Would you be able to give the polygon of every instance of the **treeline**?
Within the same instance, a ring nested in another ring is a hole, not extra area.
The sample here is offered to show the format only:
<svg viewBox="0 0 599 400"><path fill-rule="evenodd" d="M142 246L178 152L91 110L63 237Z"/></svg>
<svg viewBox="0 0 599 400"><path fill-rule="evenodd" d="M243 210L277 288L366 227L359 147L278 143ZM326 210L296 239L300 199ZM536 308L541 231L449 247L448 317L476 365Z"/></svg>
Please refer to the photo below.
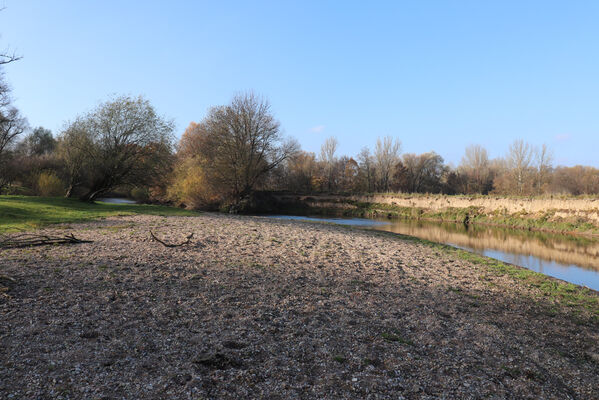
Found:
<svg viewBox="0 0 599 400"><path fill-rule="evenodd" d="M265 188L274 171L300 152L296 141L283 137L279 123L272 115L268 102L251 93L236 96L229 105L213 107L200 123L192 123L178 144L174 139L172 121L160 116L149 102L142 97L123 96L114 98L67 123L57 135L42 127L30 129L26 121L10 103L9 92L5 90L6 102L0 113L0 193L76 197L84 201L92 201L108 194L127 195L141 201L172 203L193 208L218 208L238 204L253 193L256 188Z"/></svg>
<svg viewBox="0 0 599 400"><path fill-rule="evenodd" d="M56 135L42 127L32 129L12 104L7 86L0 80L0 189L4 193L76 197L89 202L110 193L126 195L141 201L169 203L192 208L219 208L238 205L258 190L283 190L305 193L355 193L378 192L529 195L550 194L599 194L599 170L591 167L555 167L551 150L545 145L536 147L519 139L511 144L503 158L490 159L485 148L479 145L468 146L458 167L450 166L435 152L421 154L403 153L400 141L389 137L378 138L373 149L365 147L356 156L338 155L338 140L332 137L324 140L319 154L303 151L295 140L284 137L267 101L251 93L236 96L229 104L212 108L203 120L189 125L178 142L174 138L172 121L160 116L149 102L141 97L116 97L67 123Z"/></svg>
<svg viewBox="0 0 599 400"><path fill-rule="evenodd" d="M312 192L335 192L350 193L383 192L461 194L494 194L526 196L548 194L588 195L599 194L599 169L583 166L567 167L554 165L552 151L545 145L537 147L522 140L516 140L509 147L504 157L490 159L487 150L479 145L471 145L466 148L460 164L456 167L446 164L443 158L433 151L421 154L401 153L400 142L389 137L378 138L373 151L365 146L357 156L335 156L338 143L334 137L326 139L318 156L314 153L300 152L289 159L277 172L273 186L293 191Z"/></svg>
<svg viewBox="0 0 599 400"><path fill-rule="evenodd" d="M55 137L50 130L39 127L29 132L25 120L15 121L10 129L10 121L5 124L0 120L0 135L13 138L0 151L0 189L6 193L31 194L46 196L76 196L83 200L91 201L113 190L126 190L140 198L152 186L163 186L167 184L171 166L174 160L173 145L173 124L157 115L148 101L142 98L120 97L101 105L90 113L78 117L73 121L65 124L65 128ZM14 130L10 136L5 133Z"/></svg>

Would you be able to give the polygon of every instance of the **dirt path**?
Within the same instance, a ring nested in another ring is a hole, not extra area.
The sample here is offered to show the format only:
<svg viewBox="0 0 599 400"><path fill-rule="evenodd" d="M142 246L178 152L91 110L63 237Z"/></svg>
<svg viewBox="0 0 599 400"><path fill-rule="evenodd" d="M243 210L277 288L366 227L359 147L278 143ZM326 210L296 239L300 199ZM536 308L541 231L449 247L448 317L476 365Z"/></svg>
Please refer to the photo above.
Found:
<svg viewBox="0 0 599 400"><path fill-rule="evenodd" d="M16 279L7 295L0 298L0 398L31 399L61 398L68 399L178 398L187 399L256 398L338 399L421 398L599 398L599 324L584 314L552 302L512 278L491 274L485 267L467 262L450 253L381 233L324 225L247 217L206 214L198 217L129 217L44 229L48 232L72 232L95 243L3 251L0 255L0 274ZM148 238L150 228L162 239L175 242L194 232L191 245L168 249Z"/></svg>

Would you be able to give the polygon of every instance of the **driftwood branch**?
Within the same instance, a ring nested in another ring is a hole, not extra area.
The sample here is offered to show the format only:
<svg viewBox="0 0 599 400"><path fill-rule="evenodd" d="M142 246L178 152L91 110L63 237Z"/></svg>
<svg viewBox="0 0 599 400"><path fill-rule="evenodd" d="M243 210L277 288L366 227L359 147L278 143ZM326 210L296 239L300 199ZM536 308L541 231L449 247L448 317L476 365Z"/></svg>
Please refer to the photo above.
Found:
<svg viewBox="0 0 599 400"><path fill-rule="evenodd" d="M186 241L182 242L183 243L173 244L167 243L163 241L156 237L152 231L150 229L150 234L152 238L153 239L166 247L172 248L176 247L180 247L189 244L194 234L192 233L187 236Z"/></svg>
<svg viewBox="0 0 599 400"><path fill-rule="evenodd" d="M34 234L0 235L0 249L20 248L45 245L58 244L69 244L90 243L93 241L78 239L72 233L71 234L63 236L38 235Z"/></svg>

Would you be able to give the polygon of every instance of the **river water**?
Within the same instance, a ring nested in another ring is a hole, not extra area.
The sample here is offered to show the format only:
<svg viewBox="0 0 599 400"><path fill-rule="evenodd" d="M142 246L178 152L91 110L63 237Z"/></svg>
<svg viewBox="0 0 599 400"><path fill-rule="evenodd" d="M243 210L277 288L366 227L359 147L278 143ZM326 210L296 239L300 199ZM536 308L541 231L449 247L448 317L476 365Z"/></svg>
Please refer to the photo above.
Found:
<svg viewBox="0 0 599 400"><path fill-rule="evenodd" d="M112 204L137 204L136 200L132 200L124 198L98 198L97 201Z"/></svg>
<svg viewBox="0 0 599 400"><path fill-rule="evenodd" d="M425 222L421 221L354 218L331 218L276 215L271 218L334 223L403 234L449 245L536 271L569 282L599 290L599 239L572 235L564 235L493 227L445 223Z"/></svg>

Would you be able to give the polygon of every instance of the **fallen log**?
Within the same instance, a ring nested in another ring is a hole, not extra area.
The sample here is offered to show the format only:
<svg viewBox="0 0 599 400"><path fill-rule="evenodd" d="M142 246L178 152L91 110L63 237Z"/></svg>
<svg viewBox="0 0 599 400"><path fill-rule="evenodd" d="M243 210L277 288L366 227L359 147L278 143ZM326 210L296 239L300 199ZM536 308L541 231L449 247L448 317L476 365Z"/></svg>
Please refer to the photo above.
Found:
<svg viewBox="0 0 599 400"><path fill-rule="evenodd" d="M78 239L72 233L64 236L56 236L32 234L4 235L0 235L0 249L22 248L36 246L60 244L71 244L90 243L93 241Z"/></svg>
<svg viewBox="0 0 599 400"><path fill-rule="evenodd" d="M150 234L152 238L153 239L164 246L169 248L180 247L189 244L194 235L193 233L189 234L184 242L176 244L173 244L167 243L163 241L156 237L152 231L150 229Z"/></svg>

